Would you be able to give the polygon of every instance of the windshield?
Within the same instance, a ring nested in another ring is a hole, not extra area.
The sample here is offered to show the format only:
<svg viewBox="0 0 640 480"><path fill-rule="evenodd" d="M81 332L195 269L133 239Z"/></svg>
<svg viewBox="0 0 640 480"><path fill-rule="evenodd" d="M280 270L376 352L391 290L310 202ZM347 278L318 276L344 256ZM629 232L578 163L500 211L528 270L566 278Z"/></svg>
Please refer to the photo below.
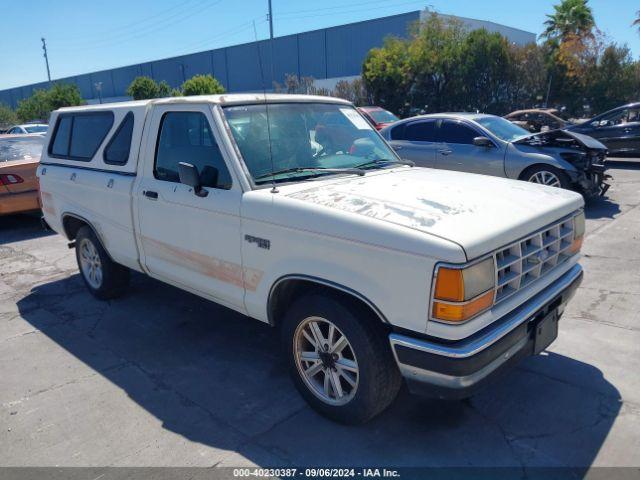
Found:
<svg viewBox="0 0 640 480"><path fill-rule="evenodd" d="M36 160L40 157L43 147L44 137L24 137L10 138L0 138L0 163L3 162L18 160L28 160L32 159Z"/></svg>
<svg viewBox="0 0 640 480"><path fill-rule="evenodd" d="M318 170L308 171L281 171L299 168L337 169L350 168L378 160L393 162L399 160L390 148L379 136L367 121L351 106L336 104L308 103L274 103L268 105L269 128L267 128L267 107L263 104L224 107L224 113L246 165L256 184L264 184L272 181L288 181L335 173ZM367 168L384 168L385 162L374 162ZM271 177L272 172L282 172Z"/></svg>
<svg viewBox="0 0 640 480"><path fill-rule="evenodd" d="M33 126L24 126L24 128L27 132L28 133L46 133L49 126L45 125L35 125Z"/></svg>
<svg viewBox="0 0 640 480"><path fill-rule="evenodd" d="M390 123L400 120L395 115L388 111L380 109L381 110L370 110L366 112L378 123Z"/></svg>
<svg viewBox="0 0 640 480"><path fill-rule="evenodd" d="M511 142L522 137L531 135L531 133L523 128L501 117L493 116L486 116L484 117L475 118L475 121L481 125L497 137L504 141Z"/></svg>

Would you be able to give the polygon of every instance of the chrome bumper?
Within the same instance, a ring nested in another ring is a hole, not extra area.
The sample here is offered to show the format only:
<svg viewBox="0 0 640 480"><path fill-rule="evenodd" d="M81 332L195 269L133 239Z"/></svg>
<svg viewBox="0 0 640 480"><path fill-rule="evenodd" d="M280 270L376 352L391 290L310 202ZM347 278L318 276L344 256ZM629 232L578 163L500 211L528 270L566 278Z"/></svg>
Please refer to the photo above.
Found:
<svg viewBox="0 0 640 480"><path fill-rule="evenodd" d="M533 331L536 325L549 315L554 314L559 318L565 305L574 294L582 279L583 272L580 265L574 265L571 269L535 296L483 330L464 340L445 343L393 333L389 337L393 353L399 368L412 391L444 398L463 398L469 396L490 377L534 352L534 336Z"/></svg>

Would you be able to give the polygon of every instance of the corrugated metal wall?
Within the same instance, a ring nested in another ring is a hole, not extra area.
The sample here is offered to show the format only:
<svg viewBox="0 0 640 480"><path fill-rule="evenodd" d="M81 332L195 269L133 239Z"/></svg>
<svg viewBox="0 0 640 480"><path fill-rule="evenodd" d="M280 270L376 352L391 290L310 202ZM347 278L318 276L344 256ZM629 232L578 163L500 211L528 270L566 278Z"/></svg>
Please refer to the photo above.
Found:
<svg viewBox="0 0 640 480"><path fill-rule="evenodd" d="M403 14L276 38L273 45L273 79L271 64L271 47L268 41L260 41L113 69L58 79L57 81L77 84L84 99L91 100L99 97L95 84L102 81L102 98L124 97L128 86L136 76L145 75L159 81L165 81L172 87L178 87L187 79L197 74L212 74L231 92L259 91L265 86L270 90L274 80L282 84L287 73L322 79L358 75L367 52L372 48L381 46L386 36L406 36L409 24L420 19L420 10ZM47 88L46 81L36 84L0 91L0 102L16 107L19 100L28 97L35 88ZM262 75L258 57L262 59Z"/></svg>

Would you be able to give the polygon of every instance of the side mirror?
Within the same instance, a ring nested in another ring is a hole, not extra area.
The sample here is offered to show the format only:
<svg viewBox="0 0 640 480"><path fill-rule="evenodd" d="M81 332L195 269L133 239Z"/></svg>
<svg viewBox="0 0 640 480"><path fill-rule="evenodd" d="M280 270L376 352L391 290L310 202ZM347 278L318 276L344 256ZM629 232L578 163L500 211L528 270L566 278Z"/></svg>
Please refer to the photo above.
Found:
<svg viewBox="0 0 640 480"><path fill-rule="evenodd" d="M208 191L202 188L202 186L199 173L197 168L192 164L184 162L179 162L179 175L180 183L187 185L193 188L195 195L201 197L205 197L208 195Z"/></svg>
<svg viewBox="0 0 640 480"><path fill-rule="evenodd" d="M473 145L480 147L490 148L494 147L494 145L492 141L488 138L483 136L478 136L480 137L475 137L473 140Z"/></svg>

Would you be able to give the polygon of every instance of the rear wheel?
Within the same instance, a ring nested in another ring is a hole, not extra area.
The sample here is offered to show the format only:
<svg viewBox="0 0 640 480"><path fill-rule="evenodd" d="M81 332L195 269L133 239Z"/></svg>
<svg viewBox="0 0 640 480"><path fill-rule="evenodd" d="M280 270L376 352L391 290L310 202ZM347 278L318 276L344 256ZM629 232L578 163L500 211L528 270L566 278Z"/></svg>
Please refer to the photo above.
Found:
<svg viewBox="0 0 640 480"><path fill-rule="evenodd" d="M283 320L283 342L293 382L302 395L314 409L330 419L343 423L353 424L364 423L387 408L394 399L401 384L401 377L393 358L387 336L376 318L372 317L367 310L343 298L321 292L308 294L298 299L290 308Z"/></svg>
<svg viewBox="0 0 640 480"><path fill-rule="evenodd" d="M567 174L560 169L547 165L539 165L527 169L521 176L521 180L553 187L569 189L571 188L571 183Z"/></svg>
<svg viewBox="0 0 640 480"><path fill-rule="evenodd" d="M122 295L129 283L129 269L112 261L102 246L92 229L87 226L79 228L76 237L76 258L83 281L91 293L98 298L103 300L115 298Z"/></svg>

